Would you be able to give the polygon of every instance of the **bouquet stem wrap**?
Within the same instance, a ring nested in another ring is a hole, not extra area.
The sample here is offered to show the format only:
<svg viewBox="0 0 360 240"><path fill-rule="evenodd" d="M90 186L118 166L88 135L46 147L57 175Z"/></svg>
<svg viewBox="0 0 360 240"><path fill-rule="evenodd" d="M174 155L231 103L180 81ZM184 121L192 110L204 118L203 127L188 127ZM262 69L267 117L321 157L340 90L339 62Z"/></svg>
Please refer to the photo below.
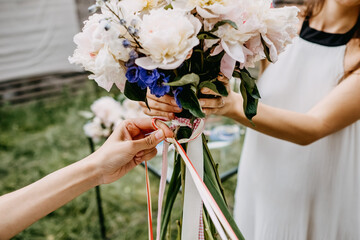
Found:
<svg viewBox="0 0 360 240"><path fill-rule="evenodd" d="M199 239L200 216L202 213L202 203L204 203L205 209L211 220L221 239L227 239L229 238L235 240L239 239L233 228L234 228L234 223L231 217L232 223L231 225L228 220L229 216L228 210L226 209L227 216L226 218L222 210L203 180L205 167L204 165L203 140L202 133L204 126L204 120L199 120L195 125L194 130L190 138L177 140L174 138L169 138L165 141L174 144L175 148L180 155L184 162L186 167L185 190L184 206L183 211L182 231L181 235L183 239ZM161 232L161 216L163 197L166 179L166 170L163 169L167 167L167 156L165 153L163 156L162 176L160 181L159 198L159 205L157 233L157 239L163 238L165 237L158 233ZM151 201L149 187L148 189L149 229L149 233L150 239L152 239L151 208ZM181 145L183 143L188 143L187 153ZM156 122L158 119L153 119L153 125L157 128ZM235 224L236 232L240 232L236 226ZM243 239L241 233L240 233L241 239ZM163 150L167 149L167 145Z"/></svg>

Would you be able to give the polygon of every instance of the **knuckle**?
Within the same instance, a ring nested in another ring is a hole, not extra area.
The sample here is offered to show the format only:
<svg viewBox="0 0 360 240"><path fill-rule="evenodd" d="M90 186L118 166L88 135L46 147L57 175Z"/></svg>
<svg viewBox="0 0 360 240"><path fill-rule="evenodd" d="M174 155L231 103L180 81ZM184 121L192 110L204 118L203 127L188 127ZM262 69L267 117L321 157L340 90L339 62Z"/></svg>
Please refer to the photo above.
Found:
<svg viewBox="0 0 360 240"><path fill-rule="evenodd" d="M153 136L148 136L150 137L145 138L146 143L148 146L152 146L154 143L155 142Z"/></svg>

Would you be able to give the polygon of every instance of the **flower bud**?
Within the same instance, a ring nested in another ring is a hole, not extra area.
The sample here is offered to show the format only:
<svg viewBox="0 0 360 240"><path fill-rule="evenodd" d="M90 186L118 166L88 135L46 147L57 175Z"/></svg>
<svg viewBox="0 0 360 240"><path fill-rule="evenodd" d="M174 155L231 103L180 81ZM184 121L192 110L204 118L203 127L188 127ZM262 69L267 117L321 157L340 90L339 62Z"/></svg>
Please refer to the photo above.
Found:
<svg viewBox="0 0 360 240"><path fill-rule="evenodd" d="M88 9L89 13L93 14L94 13L98 10L99 6L95 4L93 5L91 5Z"/></svg>
<svg viewBox="0 0 360 240"><path fill-rule="evenodd" d="M128 39L124 39L122 43L125 48L127 48L131 46L131 44L129 40Z"/></svg>
<svg viewBox="0 0 360 240"><path fill-rule="evenodd" d="M104 27L104 28L107 32L111 27L111 25L109 23L108 21Z"/></svg>
<svg viewBox="0 0 360 240"><path fill-rule="evenodd" d="M128 28L128 32L132 35L133 35L139 31L132 26L129 26Z"/></svg>
<svg viewBox="0 0 360 240"><path fill-rule="evenodd" d="M130 59L134 59L138 58L138 53L135 51L133 50L129 53Z"/></svg>
<svg viewBox="0 0 360 240"><path fill-rule="evenodd" d="M124 26L125 24L126 26L126 20L124 19L120 19L120 24Z"/></svg>

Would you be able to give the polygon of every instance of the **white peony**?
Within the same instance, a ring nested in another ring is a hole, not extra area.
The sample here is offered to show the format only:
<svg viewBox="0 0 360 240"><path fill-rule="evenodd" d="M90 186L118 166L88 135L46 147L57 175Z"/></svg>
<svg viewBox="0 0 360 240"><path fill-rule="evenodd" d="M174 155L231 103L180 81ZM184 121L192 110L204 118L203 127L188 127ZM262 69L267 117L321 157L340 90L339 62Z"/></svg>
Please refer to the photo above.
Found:
<svg viewBox="0 0 360 240"><path fill-rule="evenodd" d="M158 9L156 8L164 7L167 3L167 1L163 0L123 0L119 2L119 7L121 8L122 12L125 16L123 17L125 17L131 14L134 15L140 13L140 15L149 11L153 9Z"/></svg>
<svg viewBox="0 0 360 240"><path fill-rule="evenodd" d="M255 62L265 58L264 48L261 40L261 36L270 50L270 56L273 62L275 62L279 53L283 51L286 46L296 34L296 26L298 9L295 7L289 7L278 9L272 8L272 0L240 0L233 6L233 10L221 18L228 19L236 23L238 30L227 24L219 27L215 34L221 38L220 44L214 50L214 54L220 53L224 49L225 54L221 64L221 70L228 78L231 77L236 61L240 62L240 67L254 67ZM206 29L211 29L215 23L222 19L210 19L205 22ZM214 41L208 42L207 47L214 43Z"/></svg>
<svg viewBox="0 0 360 240"><path fill-rule="evenodd" d="M148 15L144 15L139 34L139 40L142 47L141 51L147 56L136 59L136 64L146 69L151 70L156 68L165 69L174 69L180 66L186 58L188 54L199 42L197 37L202 25L200 21L192 15L181 10L169 9L170 10L161 9L151 10Z"/></svg>
<svg viewBox="0 0 360 240"><path fill-rule="evenodd" d="M101 125L101 121L97 118L95 118L90 122L86 123L83 128L85 135L90 138L96 143L100 141L103 137L107 137L105 130Z"/></svg>
<svg viewBox="0 0 360 240"><path fill-rule="evenodd" d="M258 9L249 4L245 4L244 1L238 1L233 7L233 9L226 15L221 17L232 21L237 25L237 30L229 24L221 25L218 30L214 32L221 40L219 45L215 48L214 55L224 50L225 54L221 64L221 70L225 75L226 77L231 78L235 65L236 61L241 63L243 65L250 63L249 59L256 60L261 60L254 57L257 53L251 51L245 43L253 42L251 40L260 36L260 32L265 30L265 26L261 19L261 14L257 13ZM209 30L214 26L216 22L223 19L215 19L213 20L208 20L205 25ZM251 44L252 49L260 50L253 44Z"/></svg>
<svg viewBox="0 0 360 240"><path fill-rule="evenodd" d="M204 18L217 18L221 15L224 15L228 13L233 7L234 0L175 0L171 2L171 3L174 8L178 8L182 9L186 11L192 11L194 8L200 16Z"/></svg>
<svg viewBox="0 0 360 240"><path fill-rule="evenodd" d="M148 116L144 114L138 102L127 99L126 98L122 104L122 106L124 110L124 118L128 119L129 118L141 118L148 117Z"/></svg>
<svg viewBox="0 0 360 240"><path fill-rule="evenodd" d="M89 75L89 79L92 79L96 81L98 85L108 91L110 90L114 83L115 83L118 88L123 92L125 85L127 79L125 75L126 73L126 69L124 65L119 63L120 62L116 60L107 47L103 47L99 52L95 60L93 75Z"/></svg>
<svg viewBox="0 0 360 240"><path fill-rule="evenodd" d="M95 116L100 119L102 124L108 128L114 126L117 121L122 119L123 117L123 110L121 104L112 98L110 97L102 97L94 102L91 106L91 109Z"/></svg>
<svg viewBox="0 0 360 240"><path fill-rule="evenodd" d="M270 53L270 58L272 62L276 62L280 53L284 51L286 46L291 43L293 38L297 35L297 25L299 21L297 17L299 10L297 7L285 7L281 8L271 8L265 16L263 20L267 27L266 33L263 33L262 36L265 42L269 49Z"/></svg>
<svg viewBox="0 0 360 240"><path fill-rule="evenodd" d="M126 79L124 66L121 64L129 60L129 53L132 48L125 48L122 43L124 39L118 36L124 36L126 32L125 28L117 24L105 20L103 15L99 14L94 14L86 21L83 30L74 37L74 41L77 45L77 48L74 52L73 56L69 58L70 63L81 64L85 70L93 73L94 74L88 77L95 80L98 84L100 86L109 91L114 83L115 83L120 90L123 90ZM105 31L105 26L109 25L109 29Z"/></svg>

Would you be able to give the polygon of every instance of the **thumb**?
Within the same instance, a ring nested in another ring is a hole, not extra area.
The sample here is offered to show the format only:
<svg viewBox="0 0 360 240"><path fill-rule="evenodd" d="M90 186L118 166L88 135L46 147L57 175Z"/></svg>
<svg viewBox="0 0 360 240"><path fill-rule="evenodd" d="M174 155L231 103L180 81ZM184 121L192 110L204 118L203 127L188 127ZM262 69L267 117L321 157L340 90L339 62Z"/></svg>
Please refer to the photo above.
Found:
<svg viewBox="0 0 360 240"><path fill-rule="evenodd" d="M157 144L158 144L165 139L165 135L163 131L164 130L159 129L148 136L142 139L133 141L134 146L137 151L140 151L153 148L157 146Z"/></svg>

